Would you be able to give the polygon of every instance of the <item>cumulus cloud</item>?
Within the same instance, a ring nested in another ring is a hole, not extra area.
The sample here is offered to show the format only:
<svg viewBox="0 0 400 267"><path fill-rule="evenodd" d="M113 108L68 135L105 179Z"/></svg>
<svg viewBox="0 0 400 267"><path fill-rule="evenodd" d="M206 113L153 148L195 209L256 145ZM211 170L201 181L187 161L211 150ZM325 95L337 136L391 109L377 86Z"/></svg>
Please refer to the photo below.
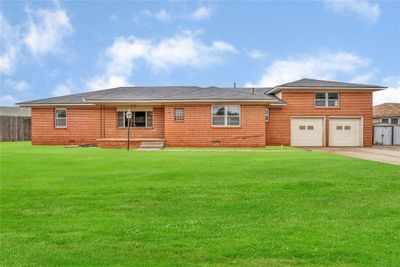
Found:
<svg viewBox="0 0 400 267"><path fill-rule="evenodd" d="M23 91L29 88L30 86L27 82L22 80L23 81L17 81L10 79L6 79L4 82L4 87L8 89L9 90Z"/></svg>
<svg viewBox="0 0 400 267"><path fill-rule="evenodd" d="M209 18L212 14L212 9L211 7L201 6L192 12L189 16L190 19L197 20L197 21L202 20Z"/></svg>
<svg viewBox="0 0 400 267"><path fill-rule="evenodd" d="M388 86L388 89L380 91L374 92L373 95L373 105L377 105L388 102L396 103L400 103L400 76L391 76L386 78L385 78L381 81L384 85Z"/></svg>
<svg viewBox="0 0 400 267"><path fill-rule="evenodd" d="M146 16L152 17L162 22L168 22L172 20L173 18L171 14L167 10L163 9L161 9L155 12L151 12L150 10L146 9L147 10L143 10L142 13L143 14Z"/></svg>
<svg viewBox="0 0 400 267"><path fill-rule="evenodd" d="M248 52L248 56L253 59L260 59L265 57L266 55L265 53L261 51L256 49L253 49Z"/></svg>
<svg viewBox="0 0 400 267"><path fill-rule="evenodd" d="M18 59L18 55L21 48L21 44L19 38L19 27L15 26L11 26L3 15L4 14L0 13L0 29L1 27L0 36L1 47L0 62L0 73L6 75L11 75L15 70L17 63Z"/></svg>
<svg viewBox="0 0 400 267"><path fill-rule="evenodd" d="M62 49L63 40L68 36L72 34L74 30L70 22L70 20L65 10L60 8L60 7L56 1L56 8L52 9L42 9L32 10L27 7L26 11L29 19L28 24L28 30L24 37L24 42L34 56L41 56L50 53L55 53L61 51Z"/></svg>
<svg viewBox="0 0 400 267"><path fill-rule="evenodd" d="M96 90L109 87L113 87L127 85L135 67L139 60L142 60L148 64L153 71L168 71L172 68L181 66L196 67L205 67L212 64L223 62L223 55L236 52L235 47L227 42L219 41L215 41L208 45L201 40L197 35L189 31L187 31L171 37L163 39L158 42L154 42L150 40L137 38L133 36L129 37L118 37L106 51L104 56L105 60L105 70L103 74L95 76L87 82L87 87L91 90Z"/></svg>
<svg viewBox="0 0 400 267"><path fill-rule="evenodd" d="M328 79L334 79L339 75L346 75L353 76L357 70L369 64L369 61L351 53L345 52L338 52L334 53L330 52L321 52L314 55L301 56L287 59L281 59L274 61L271 65L267 67L264 73L259 81L255 83L247 83L246 86L275 86L284 83L304 78Z"/></svg>
<svg viewBox="0 0 400 267"><path fill-rule="evenodd" d="M52 9L42 9L32 10L26 7L26 13L28 17L28 21L19 25L11 26L0 11L0 39L1 43L0 66L0 73L6 75L12 75L16 70L18 62L27 50L31 52L35 57L44 55L48 53L53 53L61 51L62 44L65 37L69 35L73 32L73 28L70 23L69 18L65 10L61 9L58 2L54 2L56 7Z"/></svg>
<svg viewBox="0 0 400 267"><path fill-rule="evenodd" d="M54 89L52 92L52 95L55 96L61 96L65 95L72 94L74 90L73 87L73 85L69 82L62 84L58 84Z"/></svg>
<svg viewBox="0 0 400 267"><path fill-rule="evenodd" d="M336 12L354 14L360 18L371 23L376 21L380 15L380 9L378 4L373 4L366 0L324 0L328 8Z"/></svg>
<svg viewBox="0 0 400 267"><path fill-rule="evenodd" d="M19 100L13 96L9 94L5 94L7 95L0 95L0 105L3 106L14 106L15 104L15 103L19 102Z"/></svg>

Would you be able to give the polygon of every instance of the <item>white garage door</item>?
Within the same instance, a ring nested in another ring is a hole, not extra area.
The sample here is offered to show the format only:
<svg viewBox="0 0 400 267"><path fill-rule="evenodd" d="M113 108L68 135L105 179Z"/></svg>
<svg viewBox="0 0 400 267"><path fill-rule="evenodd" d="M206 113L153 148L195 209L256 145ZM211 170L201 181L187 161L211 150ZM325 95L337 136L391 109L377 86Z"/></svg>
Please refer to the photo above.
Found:
<svg viewBox="0 0 400 267"><path fill-rule="evenodd" d="M324 129L323 125L324 119L322 118L310 118L312 117L307 118L291 118L291 146L323 146L323 142L324 138L323 139Z"/></svg>
<svg viewBox="0 0 400 267"><path fill-rule="evenodd" d="M362 144L361 140L362 132L362 124L360 118L329 118L329 146L361 146Z"/></svg>

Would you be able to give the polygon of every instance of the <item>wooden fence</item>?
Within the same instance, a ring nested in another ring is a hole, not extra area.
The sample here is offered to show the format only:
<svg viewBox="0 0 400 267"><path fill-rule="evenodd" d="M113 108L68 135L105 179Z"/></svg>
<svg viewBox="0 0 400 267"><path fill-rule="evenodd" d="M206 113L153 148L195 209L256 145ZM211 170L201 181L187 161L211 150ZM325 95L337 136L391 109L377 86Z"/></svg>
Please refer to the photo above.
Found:
<svg viewBox="0 0 400 267"><path fill-rule="evenodd" d="M0 142L7 141L26 141L31 140L31 117L6 116L0 116Z"/></svg>

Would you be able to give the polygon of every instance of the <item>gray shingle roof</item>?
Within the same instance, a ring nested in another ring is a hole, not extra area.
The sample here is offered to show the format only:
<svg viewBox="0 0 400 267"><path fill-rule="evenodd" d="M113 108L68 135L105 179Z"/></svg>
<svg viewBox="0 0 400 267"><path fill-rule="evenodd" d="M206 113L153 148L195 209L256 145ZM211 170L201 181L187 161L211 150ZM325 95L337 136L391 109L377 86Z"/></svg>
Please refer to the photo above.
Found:
<svg viewBox="0 0 400 267"><path fill-rule="evenodd" d="M254 88L254 92L252 88L229 88L207 87L207 88L188 86L162 86L160 87L121 87L83 93L49 98L17 103L21 106L35 104L81 104L106 101L164 101L198 100L259 100L261 101L270 100L278 102L283 102L274 96L264 94L271 89L269 88Z"/></svg>
<svg viewBox="0 0 400 267"><path fill-rule="evenodd" d="M280 87L329 87L348 88L386 88L386 87L374 85L359 84L353 83L338 82L334 81L321 80L311 79L306 78L304 79L298 80L293 82L282 84L275 87L275 88Z"/></svg>

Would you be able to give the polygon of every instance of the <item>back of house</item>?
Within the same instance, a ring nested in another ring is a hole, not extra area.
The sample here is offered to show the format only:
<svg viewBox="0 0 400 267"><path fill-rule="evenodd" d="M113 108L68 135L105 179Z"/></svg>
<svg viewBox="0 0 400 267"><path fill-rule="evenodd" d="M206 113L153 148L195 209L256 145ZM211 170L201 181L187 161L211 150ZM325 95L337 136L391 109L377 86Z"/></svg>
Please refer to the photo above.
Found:
<svg viewBox="0 0 400 267"><path fill-rule="evenodd" d="M268 145L303 146L372 146L372 92L386 88L381 86L303 79L269 88L229 88L181 86L143 87L121 87L96 91L24 102L17 105L32 108L32 145L66 145L71 144L121 148L126 146L129 125L131 146L138 146L142 143L156 142L175 147L262 147ZM127 118L127 112L132 112L132 119Z"/></svg>

